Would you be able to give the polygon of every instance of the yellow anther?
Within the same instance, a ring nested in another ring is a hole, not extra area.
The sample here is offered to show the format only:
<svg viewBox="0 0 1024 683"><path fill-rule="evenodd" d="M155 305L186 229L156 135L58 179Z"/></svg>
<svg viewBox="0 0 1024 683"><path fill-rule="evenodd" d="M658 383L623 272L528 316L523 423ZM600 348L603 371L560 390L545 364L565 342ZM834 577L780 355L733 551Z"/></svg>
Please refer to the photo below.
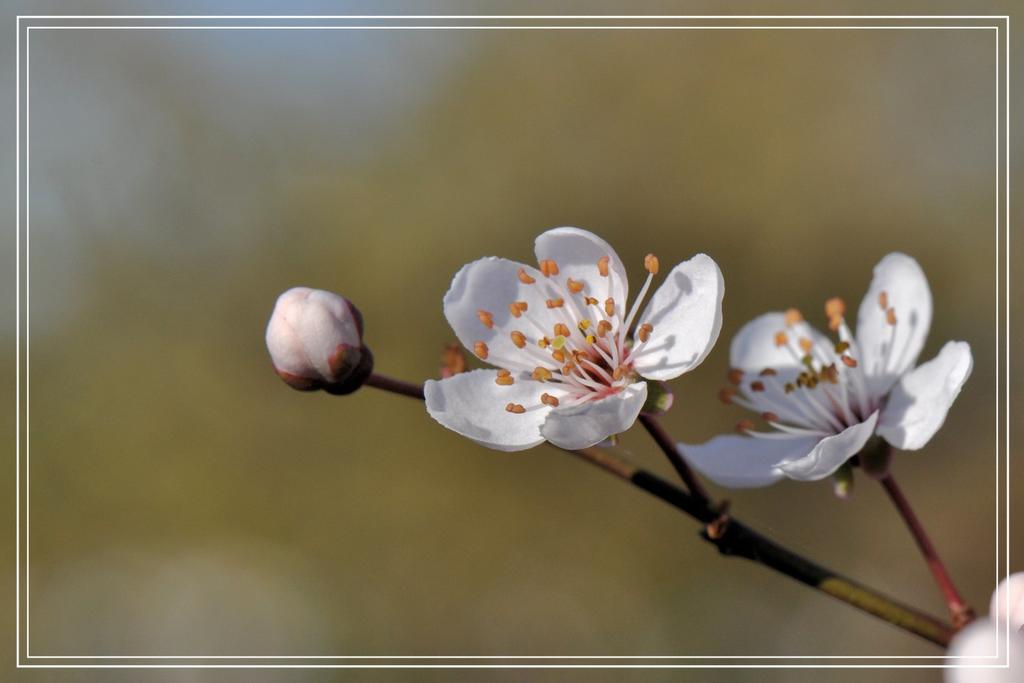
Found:
<svg viewBox="0 0 1024 683"><path fill-rule="evenodd" d="M600 320L597 325L597 337L603 337L611 331L612 327L611 323L606 320Z"/></svg>
<svg viewBox="0 0 1024 683"><path fill-rule="evenodd" d="M547 381L552 378L553 374L549 369L543 367L537 366L533 371L531 376L534 380L539 381Z"/></svg>
<svg viewBox="0 0 1024 683"><path fill-rule="evenodd" d="M538 346L543 349L547 348L552 342L545 336L538 339L537 342Z"/></svg>
<svg viewBox="0 0 1024 683"><path fill-rule="evenodd" d="M551 277L559 273L559 269L557 264L554 260L548 259L544 259L539 262L539 268L543 275L547 277Z"/></svg>
<svg viewBox="0 0 1024 683"><path fill-rule="evenodd" d="M825 304L825 313L827 318L831 319L837 317L842 317L845 313L846 308L844 300L838 297L834 297L827 300Z"/></svg>
<svg viewBox="0 0 1024 683"><path fill-rule="evenodd" d="M499 370L495 380L496 384L503 386L509 386L514 384L514 379L509 371L505 370Z"/></svg>
<svg viewBox="0 0 1024 683"><path fill-rule="evenodd" d="M513 344L518 348L524 348L526 344L526 338L524 334L517 330L513 330L510 334Z"/></svg>
<svg viewBox="0 0 1024 683"><path fill-rule="evenodd" d="M889 325L895 325L897 321L894 309L889 307L886 312L886 320Z"/></svg>
<svg viewBox="0 0 1024 683"><path fill-rule="evenodd" d="M541 402L546 405L553 407L557 407L559 404L559 400L555 397L547 393L543 393L541 396Z"/></svg>
<svg viewBox="0 0 1024 683"><path fill-rule="evenodd" d="M731 387L726 387L719 390L718 397L721 402L728 405L732 403L732 398L737 392L735 388Z"/></svg>
<svg viewBox="0 0 1024 683"><path fill-rule="evenodd" d="M592 323L589 319L583 319L578 323L578 327L581 332L585 332L590 327Z"/></svg>
<svg viewBox="0 0 1024 683"><path fill-rule="evenodd" d="M595 298L590 296L586 296L585 298L584 296L585 303L588 305L596 305L600 302Z"/></svg>
<svg viewBox="0 0 1024 683"><path fill-rule="evenodd" d="M813 347L813 343L810 339L805 337L798 338L798 345L800 349L808 354Z"/></svg>
<svg viewBox="0 0 1024 683"><path fill-rule="evenodd" d="M596 343L597 338L594 334L590 334L585 337L585 339L588 344L592 344Z"/></svg>
<svg viewBox="0 0 1024 683"><path fill-rule="evenodd" d="M737 432L742 433L753 431L755 427L754 423L746 419L738 421L735 428Z"/></svg>
<svg viewBox="0 0 1024 683"><path fill-rule="evenodd" d="M777 348L786 345L788 342L788 336L785 332L781 331L775 334L774 338L774 342Z"/></svg>
<svg viewBox="0 0 1024 683"><path fill-rule="evenodd" d="M886 291L881 291L878 296L878 303L881 309L885 311L889 308L888 303L888 297Z"/></svg>
<svg viewBox="0 0 1024 683"><path fill-rule="evenodd" d="M648 323L644 323L639 327L637 332L637 336L641 342L646 342L650 337L650 335L653 331L653 325Z"/></svg>
<svg viewBox="0 0 1024 683"><path fill-rule="evenodd" d="M488 356L488 346L482 341L476 341L473 346L475 355L477 355L481 360L486 360Z"/></svg>
<svg viewBox="0 0 1024 683"><path fill-rule="evenodd" d="M579 293L583 290L584 286L583 282L568 278L567 281L567 287L570 292L575 294Z"/></svg>
<svg viewBox="0 0 1024 683"><path fill-rule="evenodd" d="M614 316L615 312L615 303L613 298L610 297L605 300L604 305L604 309L606 313L609 317Z"/></svg>
<svg viewBox="0 0 1024 683"><path fill-rule="evenodd" d="M803 319L802 313L796 308L789 308L784 315L785 324L788 326L792 326L802 321Z"/></svg>
<svg viewBox="0 0 1024 683"><path fill-rule="evenodd" d="M751 382L750 387L752 391L757 392L762 392L765 390L765 386L763 382L758 380Z"/></svg>
<svg viewBox="0 0 1024 683"><path fill-rule="evenodd" d="M490 312L481 309L477 311L478 318L483 325L489 329L493 328L493 316Z"/></svg>
<svg viewBox="0 0 1024 683"><path fill-rule="evenodd" d="M775 376L778 374L776 370L772 368L769 367L765 368L759 373L761 377L768 376Z"/></svg>
<svg viewBox="0 0 1024 683"><path fill-rule="evenodd" d="M564 305L564 301L561 297L556 299L547 299L546 302L547 307L550 309L562 307Z"/></svg>
<svg viewBox="0 0 1024 683"><path fill-rule="evenodd" d="M601 276L606 277L609 275L609 266L610 256L602 256L597 263L598 269Z"/></svg>
<svg viewBox="0 0 1024 683"><path fill-rule="evenodd" d="M653 254L649 253L644 258L644 266L647 271L653 275L657 274L659 270L659 259Z"/></svg>
<svg viewBox="0 0 1024 683"><path fill-rule="evenodd" d="M508 403L505 408L506 411L511 413L518 414L522 414L526 412L526 409L520 404L512 403Z"/></svg>
<svg viewBox="0 0 1024 683"><path fill-rule="evenodd" d="M734 385L738 385L741 383L744 373L741 369L733 368L728 371L727 378L730 383Z"/></svg>
<svg viewBox="0 0 1024 683"><path fill-rule="evenodd" d="M554 327L554 335L564 337L569 337L571 333L567 325L563 323L556 323ZM564 345L564 338L562 342Z"/></svg>
<svg viewBox="0 0 1024 683"><path fill-rule="evenodd" d="M556 348L552 353L552 357L556 362L560 363L564 363L566 359L566 355L565 351L560 348Z"/></svg>
<svg viewBox="0 0 1024 683"><path fill-rule="evenodd" d="M536 280L526 272L524 268L519 268L518 273L518 280L524 284L533 284Z"/></svg>
<svg viewBox="0 0 1024 683"><path fill-rule="evenodd" d="M853 368L857 367L857 361L853 358L847 355L842 355L841 358L842 362L848 367Z"/></svg>

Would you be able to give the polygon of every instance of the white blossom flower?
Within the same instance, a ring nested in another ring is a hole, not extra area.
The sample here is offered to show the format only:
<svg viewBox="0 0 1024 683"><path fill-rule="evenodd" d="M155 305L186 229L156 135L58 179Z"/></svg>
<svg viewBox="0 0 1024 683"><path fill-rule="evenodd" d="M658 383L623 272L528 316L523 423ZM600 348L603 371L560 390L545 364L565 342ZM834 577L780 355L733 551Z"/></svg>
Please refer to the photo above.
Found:
<svg viewBox="0 0 1024 683"><path fill-rule="evenodd" d="M633 305L627 308L628 285L624 265L610 245L595 235L579 228L561 227L542 233L534 243L539 269L494 256L469 263L457 273L444 299L444 314L463 346L498 369L476 370L425 384L426 407L431 416L444 426L490 448L509 451L527 449L546 441L567 449L588 447L629 428L644 406L648 388L641 378L667 381L699 366L714 344L720 331L724 282L716 262L702 253L674 267L641 314L640 307L660 266L653 254L645 257L646 281Z"/></svg>
<svg viewBox="0 0 1024 683"><path fill-rule="evenodd" d="M284 292L278 297L266 330L266 343L275 371L288 385L300 390L312 390L322 388L333 393L347 393L360 385L372 368L372 355L362 342L362 318L358 310L346 299L331 292L303 287L295 287Z"/></svg>
<svg viewBox="0 0 1024 683"><path fill-rule="evenodd" d="M718 484L730 487L753 487L769 485L783 478L808 481L827 478L863 448L874 433L899 450L921 449L942 425L952 404L972 370L972 354L966 342L948 342L934 359L913 368L929 330L932 313L931 293L920 265L908 255L893 253L884 257L874 269L874 277L858 311L856 337L844 322L845 306L841 299L829 299L824 306L830 329L839 336L836 342L811 327L796 309L762 315L745 325L731 342L731 386L721 391L721 399L756 412L775 431L759 432L749 419L736 425L741 435L720 435L701 445L679 444L680 451L688 462Z"/></svg>
<svg viewBox="0 0 1024 683"><path fill-rule="evenodd" d="M954 638L947 653L955 667L946 669L945 679L947 683L1017 683L1024 678L1024 633L1021 629L1024 622L1024 573L1018 572L1006 578L992 595L989 617L976 620L958 633Z"/></svg>

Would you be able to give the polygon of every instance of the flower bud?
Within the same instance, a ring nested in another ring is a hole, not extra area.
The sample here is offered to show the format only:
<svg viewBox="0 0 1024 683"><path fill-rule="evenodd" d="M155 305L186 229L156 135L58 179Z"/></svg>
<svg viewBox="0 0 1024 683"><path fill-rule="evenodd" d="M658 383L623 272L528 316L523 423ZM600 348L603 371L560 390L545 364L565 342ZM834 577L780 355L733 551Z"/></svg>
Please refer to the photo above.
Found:
<svg viewBox="0 0 1024 683"><path fill-rule="evenodd" d="M302 287L296 287L288 290L278 297L266 331L266 343L275 371L290 387L306 391L320 389L336 394L347 394L359 388L372 371L373 363L372 354L362 342L362 316L349 301L334 293Z"/></svg>
<svg viewBox="0 0 1024 683"><path fill-rule="evenodd" d="M990 618L998 622L1008 622L1012 631L1023 632L1024 628L1024 572L1017 572L1009 576L1001 582L991 598L990 611Z"/></svg>

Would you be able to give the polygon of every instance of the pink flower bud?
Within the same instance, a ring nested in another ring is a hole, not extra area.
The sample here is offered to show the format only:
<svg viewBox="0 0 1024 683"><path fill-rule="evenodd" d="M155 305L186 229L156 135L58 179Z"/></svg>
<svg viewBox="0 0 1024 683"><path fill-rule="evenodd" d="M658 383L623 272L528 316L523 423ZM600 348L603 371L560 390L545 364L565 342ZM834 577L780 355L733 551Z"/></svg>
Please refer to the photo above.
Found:
<svg viewBox="0 0 1024 683"><path fill-rule="evenodd" d="M322 388L330 393L343 394L352 392L361 385L372 370L372 355L362 341L362 318L360 312L348 301L335 293L302 287L295 287L281 294L277 300L266 331L266 342L276 373L288 384L297 390L313 390Z"/></svg>
<svg viewBox="0 0 1024 683"><path fill-rule="evenodd" d="M1024 571L1012 574L1002 581L992 596L990 607L990 618L998 622L1007 621L1012 631L1021 632L1024 627Z"/></svg>

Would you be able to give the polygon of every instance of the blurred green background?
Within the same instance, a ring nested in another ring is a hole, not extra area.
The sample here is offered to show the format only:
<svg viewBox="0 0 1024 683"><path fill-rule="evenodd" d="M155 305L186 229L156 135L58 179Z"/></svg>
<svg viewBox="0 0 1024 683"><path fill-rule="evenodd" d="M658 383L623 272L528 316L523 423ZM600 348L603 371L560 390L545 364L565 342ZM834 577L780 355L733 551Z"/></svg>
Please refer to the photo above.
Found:
<svg viewBox="0 0 1024 683"><path fill-rule="evenodd" d="M744 416L714 399L728 367L728 339L759 312L796 306L820 324L824 299L839 294L855 308L880 257L898 249L920 260L935 294L935 320L922 360L953 338L971 342L976 368L942 430L923 451L898 455L894 470L969 599L984 612L995 581L995 35L981 31L220 32L48 31L31 37L31 645L33 654L566 655L935 655L939 650L757 566L719 557L676 511L548 447L514 455L487 451L434 424L419 403L367 389L347 398L292 392L273 374L262 340L276 294L298 284L338 291L361 307L379 371L414 381L435 375L449 332L440 300L458 267L485 254L531 261L533 237L556 224L587 227L614 244L638 280L648 250L669 266L702 250L716 258L726 277L725 322L718 347L698 370L675 381L676 407L665 422L679 440L704 441ZM861 478L849 502L835 499L827 482L727 493L738 516L824 564L940 615L944 605L905 529L877 486ZM634 429L621 440L620 455L671 476L646 434ZM939 681L936 670L870 672L875 680ZM218 672L161 673L160 680L221 680ZM13 305L5 301L4 345L14 347ZM288 677L339 681L355 672L307 672ZM13 238L5 234L5 276L13 283ZM794 671L765 671L759 680L791 680ZM750 679L741 671L717 671L715 680ZM69 680L59 672L33 672L32 680ZM139 11L139 6L103 4L98 12ZM74 680L115 680L111 672L93 672ZM623 672L589 673L588 679L618 680ZM520 679L525 672L493 671L493 679ZM13 390L0 396L0 407L13 412ZM3 468L3 488L14 489L13 469ZM206 3L202 14L240 7ZM35 3L38 13L69 8ZM410 675L381 670L381 681ZM13 559L0 574L13 582Z"/></svg>

